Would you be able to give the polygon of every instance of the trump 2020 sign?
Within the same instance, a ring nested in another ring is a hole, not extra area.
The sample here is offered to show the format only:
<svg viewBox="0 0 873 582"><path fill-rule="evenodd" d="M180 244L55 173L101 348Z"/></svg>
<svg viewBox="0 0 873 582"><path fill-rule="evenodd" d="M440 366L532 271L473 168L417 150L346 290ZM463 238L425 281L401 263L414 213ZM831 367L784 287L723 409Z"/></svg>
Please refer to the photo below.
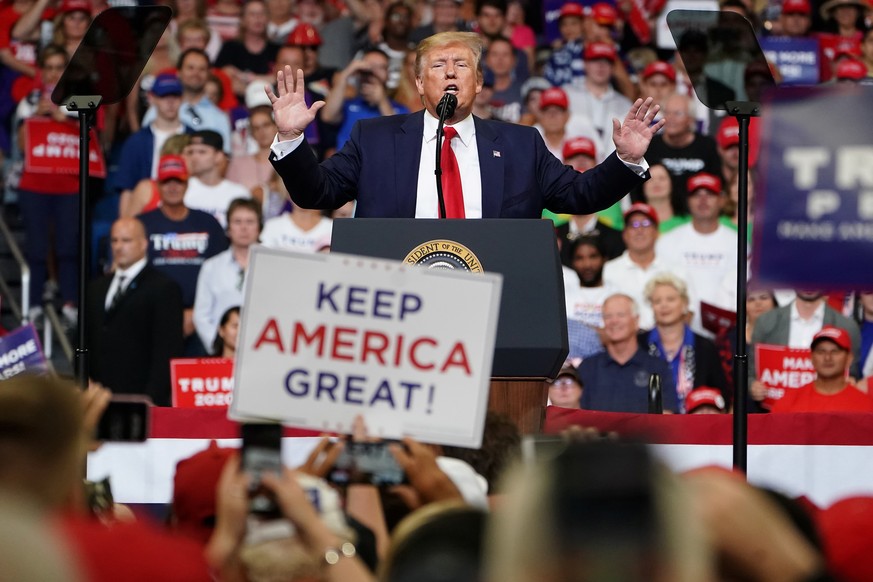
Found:
<svg viewBox="0 0 873 582"><path fill-rule="evenodd" d="M753 274L763 286L837 290L873 289L873 129L873 87L857 85L834 85L828 87L776 89L766 103L763 115L761 173L754 225Z"/></svg>
<svg viewBox="0 0 873 582"><path fill-rule="evenodd" d="M465 274L412 267L396 262L334 254L301 254L257 247L251 253L238 346L231 417L237 419L273 419L291 426L348 433L356 415L362 414L372 435L388 438L409 436L428 442L474 447L480 446L489 388L502 281L498 274Z"/></svg>

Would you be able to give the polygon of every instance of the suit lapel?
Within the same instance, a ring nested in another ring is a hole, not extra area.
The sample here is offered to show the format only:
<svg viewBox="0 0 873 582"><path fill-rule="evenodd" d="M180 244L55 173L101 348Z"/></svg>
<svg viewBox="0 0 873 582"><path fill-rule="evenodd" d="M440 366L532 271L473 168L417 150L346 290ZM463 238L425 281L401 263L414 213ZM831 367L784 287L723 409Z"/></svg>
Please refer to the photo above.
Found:
<svg viewBox="0 0 873 582"><path fill-rule="evenodd" d="M504 181L504 154L500 136L486 123L474 116L474 120L482 186L482 218L499 218L503 199Z"/></svg>
<svg viewBox="0 0 873 582"><path fill-rule="evenodd" d="M395 134L395 184L397 200L398 217L414 218L416 209L419 167L420 168L423 133L423 111L409 116L401 126L399 132Z"/></svg>

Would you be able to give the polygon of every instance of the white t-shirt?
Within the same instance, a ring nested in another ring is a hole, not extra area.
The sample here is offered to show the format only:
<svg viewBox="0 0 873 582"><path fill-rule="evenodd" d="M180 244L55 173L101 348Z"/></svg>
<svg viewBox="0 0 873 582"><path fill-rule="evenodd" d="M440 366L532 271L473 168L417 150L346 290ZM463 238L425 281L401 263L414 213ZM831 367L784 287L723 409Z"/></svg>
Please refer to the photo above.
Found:
<svg viewBox="0 0 873 582"><path fill-rule="evenodd" d="M594 287L582 287L578 282L577 277L575 287L565 286L565 297L567 318L581 322L591 327L598 328L603 327L602 306L605 299L613 294L614 290L606 286Z"/></svg>
<svg viewBox="0 0 873 582"><path fill-rule="evenodd" d="M266 221L261 236L261 242L265 247L278 248L306 252L315 252L320 247L329 243L332 231L332 220L324 216L315 227L307 231L300 229L291 219L290 214L284 214Z"/></svg>
<svg viewBox="0 0 873 582"><path fill-rule="evenodd" d="M208 186L195 177L190 177L184 200L187 207L204 211L214 216L224 229L227 225L226 214L230 202L237 198L251 198L250 192L243 185L225 180L214 186Z"/></svg>
<svg viewBox="0 0 873 582"><path fill-rule="evenodd" d="M703 301L715 305L720 304L720 286L729 272L736 269L737 261L737 232L722 224L711 234L702 234L694 230L692 222L676 228L660 237L656 244L656 255L670 265L678 265L685 268L688 276L687 282L694 288L698 301ZM697 332L709 336L713 335L701 327L699 304L695 303L691 308L696 313L692 325Z"/></svg>
<svg viewBox="0 0 873 582"><path fill-rule="evenodd" d="M594 142L596 149L596 160L599 164L614 149L614 145L607 151L608 148L603 143L600 135L586 116L578 114L572 114L565 126L565 138L560 147L554 149L546 142L547 147L554 156L563 162L563 145L571 139L579 137L586 137L590 139ZM541 135L545 142L545 136L543 127L538 123L533 126Z"/></svg>

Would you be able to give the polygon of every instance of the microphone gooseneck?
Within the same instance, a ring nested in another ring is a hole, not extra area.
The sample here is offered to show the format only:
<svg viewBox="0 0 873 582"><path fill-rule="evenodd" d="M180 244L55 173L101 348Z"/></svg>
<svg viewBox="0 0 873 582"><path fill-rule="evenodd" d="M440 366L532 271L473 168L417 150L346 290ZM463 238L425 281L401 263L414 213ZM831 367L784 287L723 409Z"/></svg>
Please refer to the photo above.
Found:
<svg viewBox="0 0 873 582"><path fill-rule="evenodd" d="M441 147L443 136L443 126L446 119L450 119L454 113L457 106L457 98L453 95L449 93L445 93L436 106L436 112L438 116L438 121L436 147L435 172L437 197L438 201L439 214L439 218L446 218L446 213L441 178L442 173L441 162Z"/></svg>

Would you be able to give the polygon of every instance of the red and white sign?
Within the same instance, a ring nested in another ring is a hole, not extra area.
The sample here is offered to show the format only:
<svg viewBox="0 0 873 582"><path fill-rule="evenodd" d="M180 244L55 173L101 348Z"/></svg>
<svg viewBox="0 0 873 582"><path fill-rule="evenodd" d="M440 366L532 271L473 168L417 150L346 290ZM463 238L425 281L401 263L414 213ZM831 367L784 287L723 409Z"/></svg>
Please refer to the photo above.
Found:
<svg viewBox="0 0 873 582"><path fill-rule="evenodd" d="M702 301L700 302L701 312L701 318L703 327L717 335L724 329L728 329L736 324L737 315L735 311L725 309Z"/></svg>
<svg viewBox="0 0 873 582"><path fill-rule="evenodd" d="M237 352L236 391L230 411L232 419L268 419L281 421L289 426L334 432L348 432L356 416L362 414L372 435L386 438L409 436L427 442L476 448L480 447L488 397L502 282L499 274L473 274L413 267L398 262L342 255L294 253L256 246L251 251Z"/></svg>
<svg viewBox="0 0 873 582"><path fill-rule="evenodd" d="M172 392L172 406L178 408L212 408L227 409L232 402L234 381L233 377L234 369L234 360L226 358L193 358L189 359L174 359L170 361Z"/></svg>
<svg viewBox="0 0 873 582"><path fill-rule="evenodd" d="M786 346L759 344L755 346L757 378L766 388L766 397L761 403L763 407L769 410L775 402L784 396L785 390L799 388L815 380L816 374L811 361L811 351L807 348L790 348Z"/></svg>
<svg viewBox="0 0 873 582"><path fill-rule="evenodd" d="M60 122L47 118L30 118L25 124L24 166L26 171L36 173L77 175L79 171L79 128L74 122ZM105 162L93 129L89 142L89 176L103 179L106 175Z"/></svg>

